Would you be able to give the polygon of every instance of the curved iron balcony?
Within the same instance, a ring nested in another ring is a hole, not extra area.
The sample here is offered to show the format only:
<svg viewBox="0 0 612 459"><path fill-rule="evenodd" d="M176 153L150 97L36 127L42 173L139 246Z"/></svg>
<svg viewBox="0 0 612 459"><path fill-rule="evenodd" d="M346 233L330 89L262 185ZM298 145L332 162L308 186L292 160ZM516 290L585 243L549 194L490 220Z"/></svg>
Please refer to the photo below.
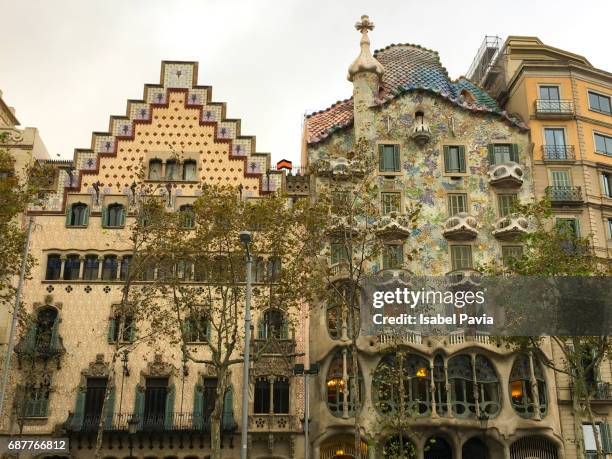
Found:
<svg viewBox="0 0 612 459"><path fill-rule="evenodd" d="M448 239L462 241L470 240L476 238L478 234L477 225L477 220L472 216L465 212L461 212L447 219L443 227L443 235Z"/></svg>
<svg viewBox="0 0 612 459"><path fill-rule="evenodd" d="M379 237L386 238L407 238L410 234L410 219L405 216L400 214L397 212L390 212L390 213L381 217L377 224L376 233Z"/></svg>
<svg viewBox="0 0 612 459"><path fill-rule="evenodd" d="M495 237L501 240L511 240L515 239L522 234L526 234L528 227L528 222L526 218L515 214L513 214L501 218L496 221L492 233Z"/></svg>
<svg viewBox="0 0 612 459"><path fill-rule="evenodd" d="M535 102L535 108L536 116L542 118L559 118L572 117L574 114L574 105L572 100L559 100L537 99Z"/></svg>
<svg viewBox="0 0 612 459"><path fill-rule="evenodd" d="M489 182L492 186L505 187L518 187L522 186L524 174L522 166L514 162L506 162L508 163L499 164L491 166L488 173L489 177Z"/></svg>
<svg viewBox="0 0 612 459"><path fill-rule="evenodd" d="M546 194L549 198L553 204L570 204L578 205L582 204L583 200L583 196L582 192L581 187L577 186L551 186L546 188Z"/></svg>
<svg viewBox="0 0 612 459"><path fill-rule="evenodd" d="M547 145L542 145L543 155L543 159L546 161L575 161L575 150L573 145L561 145L557 146Z"/></svg>

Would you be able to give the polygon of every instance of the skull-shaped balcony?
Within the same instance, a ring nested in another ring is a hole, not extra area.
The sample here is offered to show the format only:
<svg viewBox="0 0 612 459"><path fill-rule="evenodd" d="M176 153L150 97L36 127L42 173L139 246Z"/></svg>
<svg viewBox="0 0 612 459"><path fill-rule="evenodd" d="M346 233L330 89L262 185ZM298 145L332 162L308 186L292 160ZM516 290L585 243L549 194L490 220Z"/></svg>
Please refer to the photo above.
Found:
<svg viewBox="0 0 612 459"><path fill-rule="evenodd" d="M327 176L339 180L345 180L354 177L363 177L365 172L363 166L356 161L341 157L329 159L322 159L316 162L313 169L321 176Z"/></svg>
<svg viewBox="0 0 612 459"><path fill-rule="evenodd" d="M499 219L495 222L494 229L492 233L498 240L513 240L526 233L528 229L528 222L526 218L516 214L512 214Z"/></svg>
<svg viewBox="0 0 612 459"><path fill-rule="evenodd" d="M337 217L339 216L333 216L329 226L326 231L328 236L337 239L342 239L355 237L359 231L358 224L353 220L345 216Z"/></svg>
<svg viewBox="0 0 612 459"><path fill-rule="evenodd" d="M330 283L338 282L339 281L343 281L351 278L351 274L349 262L345 261L341 261L333 264L329 267L329 272L328 279Z"/></svg>
<svg viewBox="0 0 612 459"><path fill-rule="evenodd" d="M391 212L379 218L381 219L377 223L376 234L383 239L402 239L407 238L410 234L410 219L405 216L400 214L397 212Z"/></svg>
<svg viewBox="0 0 612 459"><path fill-rule="evenodd" d="M415 115L415 121L412 130L411 137L417 144L422 146L428 142L431 138L431 132L430 128L428 124L424 119L424 114L421 112L417 112Z"/></svg>
<svg viewBox="0 0 612 459"><path fill-rule="evenodd" d="M443 227L443 233L444 237L450 240L463 241L471 240L477 237L478 233L477 225L478 226L477 220L472 216L465 212L461 212L447 219Z"/></svg>
<svg viewBox="0 0 612 459"><path fill-rule="evenodd" d="M500 164L494 165L489 169L489 183L493 186L504 188L516 188L522 185L524 178L524 172L522 166L514 162L508 162Z"/></svg>
<svg viewBox="0 0 612 459"><path fill-rule="evenodd" d="M445 274L451 286L457 286L469 284L475 285L479 285L481 283L482 273L472 268L465 268L461 269L456 269Z"/></svg>

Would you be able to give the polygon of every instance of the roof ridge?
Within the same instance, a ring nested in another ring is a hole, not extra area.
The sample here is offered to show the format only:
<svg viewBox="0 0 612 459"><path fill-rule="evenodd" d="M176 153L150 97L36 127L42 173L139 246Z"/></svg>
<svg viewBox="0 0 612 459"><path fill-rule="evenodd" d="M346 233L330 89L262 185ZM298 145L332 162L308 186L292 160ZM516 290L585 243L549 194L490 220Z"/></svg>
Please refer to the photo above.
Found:
<svg viewBox="0 0 612 459"><path fill-rule="evenodd" d="M351 101L353 98L351 95L351 97L341 100L339 100L334 103L326 108L320 110L314 111L306 115L306 118L308 118L318 114L327 112L328 111L341 104Z"/></svg>

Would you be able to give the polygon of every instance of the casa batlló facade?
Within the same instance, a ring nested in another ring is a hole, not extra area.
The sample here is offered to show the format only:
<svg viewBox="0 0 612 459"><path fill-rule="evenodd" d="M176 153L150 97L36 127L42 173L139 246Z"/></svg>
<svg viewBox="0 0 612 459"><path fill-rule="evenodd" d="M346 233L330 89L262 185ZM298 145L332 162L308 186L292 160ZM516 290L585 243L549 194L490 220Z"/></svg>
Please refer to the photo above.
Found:
<svg viewBox="0 0 612 459"><path fill-rule="evenodd" d="M185 369L178 346L136 347L109 382L109 358L113 341L135 339L118 336L113 306L121 301L121 287L129 261L128 230L134 207L133 185L140 169L165 201L167 212L180 212L198 197L198 183L227 184L241 188L244 199L257 199L282 189L294 198L315 198L351 166L350 155L361 138L380 162L375 179L383 213L399 228L388 241L405 271L418 275L475 275L475 266L521 253L515 236L528 230L526 219L508 212L514 202L528 202L537 194L530 127L519 117L509 115L489 93L465 78L451 81L436 52L411 44L392 45L371 53L368 33L374 26L365 16L356 26L361 34L360 55L349 68L353 96L305 118L302 159L303 172L293 174L271 167L269 155L256 152L255 138L240 134L240 120L225 119L225 104L212 102L211 87L197 85L197 63L163 61L160 84L146 85L142 100L129 101L125 116L111 117L108 133L93 133L91 148L76 150L73 161L52 161L56 172L44 205L30 209L39 228L32 235L31 252L39 261L25 287L24 302L38 320L34 334L45 339L45 355L32 353L27 333L20 337L0 429L4 436L67 435L71 440L70 455L33 457L92 458L93 432L82 420L99 411L101 391L109 384L113 387L103 447L104 458L209 458L209 432L195 420L210 409L210 389L215 387L215 373L199 368ZM416 414L410 439L416 459L474 458L541 459L579 458L570 411L563 406L568 383L529 355L516 354L494 344L488 336L459 333L444 337L408 336L401 342L410 403ZM306 305L291 322L296 324L286 341L296 357L272 357L267 368L252 368L258 379L250 386L249 457L255 459L303 458L304 387L302 379L291 374L293 363L319 362L320 373L309 380L311 458L344 459L354 458L352 381L357 377L361 402L362 457L383 458L387 447L398 440L378 424L380 399L385 383L377 378L377 370L386 363L397 364L389 353L392 339L383 335L357 337L359 374L351 374L350 335L344 314L327 303ZM223 409L223 458L239 458L241 365L235 365ZM164 420L151 431L142 426L129 434L128 416L147 413ZM416 203L422 207L417 229L402 228L402 215ZM374 271L399 271L382 258L369 266ZM269 392L268 414L254 408L264 391ZM609 410L603 402L596 414L606 428ZM600 370L601 381L611 380L608 361ZM542 350L554 358L560 357L549 341ZM28 379L27 368L38 367L37 380ZM422 248L412 261L407 255L414 246ZM342 269L335 280L342 282Z"/></svg>

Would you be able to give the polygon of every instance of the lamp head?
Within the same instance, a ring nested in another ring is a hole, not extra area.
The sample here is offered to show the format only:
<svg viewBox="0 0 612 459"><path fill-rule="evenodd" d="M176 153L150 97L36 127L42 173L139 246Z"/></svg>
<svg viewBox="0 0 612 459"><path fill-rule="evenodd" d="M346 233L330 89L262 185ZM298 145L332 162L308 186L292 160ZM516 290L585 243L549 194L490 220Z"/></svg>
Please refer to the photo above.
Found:
<svg viewBox="0 0 612 459"><path fill-rule="evenodd" d="M241 243L246 245L252 242L252 236L251 232L247 231L241 231L239 234L239 238Z"/></svg>

